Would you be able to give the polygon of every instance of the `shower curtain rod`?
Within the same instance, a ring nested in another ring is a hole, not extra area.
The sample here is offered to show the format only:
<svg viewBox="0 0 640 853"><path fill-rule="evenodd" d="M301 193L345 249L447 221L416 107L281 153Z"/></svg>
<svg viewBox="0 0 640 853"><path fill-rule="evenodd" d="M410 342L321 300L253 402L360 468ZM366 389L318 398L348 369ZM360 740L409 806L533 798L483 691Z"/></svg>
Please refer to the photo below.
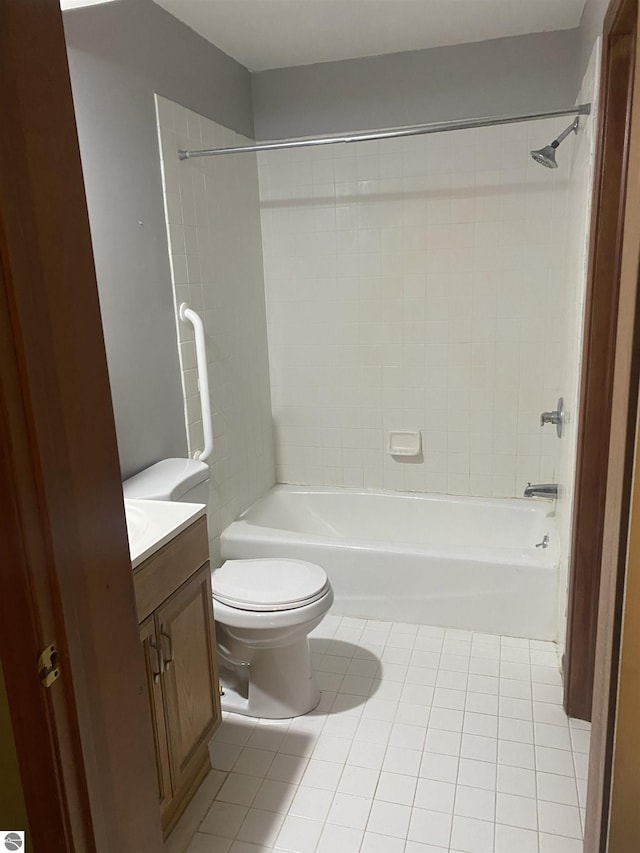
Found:
<svg viewBox="0 0 640 853"><path fill-rule="evenodd" d="M178 156L180 160L227 154L235 154L316 146L340 143L350 143L412 136L442 132L508 124L543 119L561 117L567 115L588 115L591 111L591 103L586 103L564 109L554 110L526 114L484 117L394 128L380 129L352 135L325 137L288 139L245 146L196 150L178 150Z"/></svg>

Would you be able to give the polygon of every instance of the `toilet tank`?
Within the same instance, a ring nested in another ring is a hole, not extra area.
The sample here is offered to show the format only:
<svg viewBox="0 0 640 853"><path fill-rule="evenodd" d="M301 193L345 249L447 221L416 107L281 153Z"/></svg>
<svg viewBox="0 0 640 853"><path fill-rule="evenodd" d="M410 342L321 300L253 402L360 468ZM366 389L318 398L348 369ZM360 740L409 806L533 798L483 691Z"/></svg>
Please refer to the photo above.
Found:
<svg viewBox="0 0 640 853"><path fill-rule="evenodd" d="M145 499L208 504L209 496L209 466L202 461L182 458L173 458L160 461L123 482L124 497L130 499Z"/></svg>

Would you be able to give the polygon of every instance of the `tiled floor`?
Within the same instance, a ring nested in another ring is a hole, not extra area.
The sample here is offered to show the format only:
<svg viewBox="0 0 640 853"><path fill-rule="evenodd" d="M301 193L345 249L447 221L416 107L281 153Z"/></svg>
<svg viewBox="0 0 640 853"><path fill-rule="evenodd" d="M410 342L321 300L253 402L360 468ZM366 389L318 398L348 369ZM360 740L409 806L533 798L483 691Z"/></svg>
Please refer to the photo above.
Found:
<svg viewBox="0 0 640 853"><path fill-rule="evenodd" d="M405 624L376 622L328 616L312 636L313 659L322 693L320 708L305 717L273 723L228 714L212 746L213 765L220 771L217 797L188 848L188 853L255 853L271 849L307 853L445 853L580 853L585 799L589 730L587 724L568 720L563 711L557 655L554 644Z"/></svg>

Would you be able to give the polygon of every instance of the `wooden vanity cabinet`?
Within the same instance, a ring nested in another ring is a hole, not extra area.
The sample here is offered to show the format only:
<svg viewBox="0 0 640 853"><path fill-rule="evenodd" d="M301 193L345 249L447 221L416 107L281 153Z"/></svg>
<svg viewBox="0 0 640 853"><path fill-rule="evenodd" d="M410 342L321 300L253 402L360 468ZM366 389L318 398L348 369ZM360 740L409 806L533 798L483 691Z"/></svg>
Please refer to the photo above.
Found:
<svg viewBox="0 0 640 853"><path fill-rule="evenodd" d="M169 833L210 767L208 743L221 721L206 521L202 517L134 570L134 584L140 622L140 635L145 657L149 700L156 751L158 798L165 837Z"/></svg>

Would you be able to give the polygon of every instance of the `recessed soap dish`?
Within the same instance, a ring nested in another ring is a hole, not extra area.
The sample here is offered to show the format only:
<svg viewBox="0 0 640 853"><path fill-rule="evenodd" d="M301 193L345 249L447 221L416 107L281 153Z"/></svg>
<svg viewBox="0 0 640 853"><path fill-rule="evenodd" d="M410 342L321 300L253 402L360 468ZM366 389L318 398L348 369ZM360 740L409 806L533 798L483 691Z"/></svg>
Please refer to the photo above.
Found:
<svg viewBox="0 0 640 853"><path fill-rule="evenodd" d="M389 431L388 451L392 456L415 457L420 455L421 451L421 431Z"/></svg>

